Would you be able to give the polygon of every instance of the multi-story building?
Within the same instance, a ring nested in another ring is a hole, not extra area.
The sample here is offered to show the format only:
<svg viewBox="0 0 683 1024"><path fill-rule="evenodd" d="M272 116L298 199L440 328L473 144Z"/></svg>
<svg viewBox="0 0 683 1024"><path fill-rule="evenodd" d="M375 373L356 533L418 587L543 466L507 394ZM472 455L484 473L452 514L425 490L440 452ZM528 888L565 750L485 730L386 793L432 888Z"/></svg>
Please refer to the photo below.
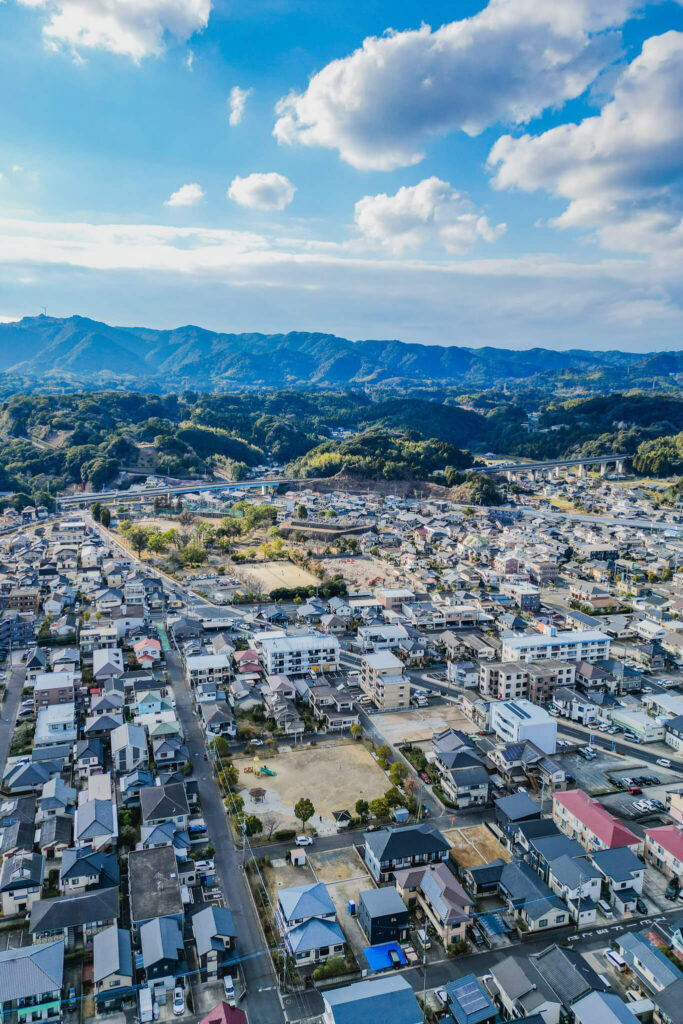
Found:
<svg viewBox="0 0 683 1024"><path fill-rule="evenodd" d="M268 675L284 674L293 677L304 675L314 672L338 671L340 662L340 643L336 636L313 633L303 635L289 636L283 635L264 635L255 641L264 671Z"/></svg>
<svg viewBox="0 0 683 1024"><path fill-rule="evenodd" d="M575 663L551 660L540 663L528 662L526 666L528 675L527 697L533 704L544 704L551 700L558 687L574 685L576 671Z"/></svg>
<svg viewBox="0 0 683 1024"><path fill-rule="evenodd" d="M647 860L668 877L680 880L683 875L683 831L678 825L669 825L645 830L645 836L644 855Z"/></svg>
<svg viewBox="0 0 683 1024"><path fill-rule="evenodd" d="M231 658L229 654L199 654L195 655L188 655L185 660L185 676L192 689L202 683L212 682L218 685L227 685L232 677Z"/></svg>
<svg viewBox="0 0 683 1024"><path fill-rule="evenodd" d="M505 595L512 598L517 606L523 611L536 612L540 610L540 591L538 587L528 582L522 581L517 582L504 582L501 586L501 592Z"/></svg>
<svg viewBox="0 0 683 1024"><path fill-rule="evenodd" d="M504 743L514 743L522 741L530 741L545 753L555 753L557 738L557 723L544 709L524 699L504 700L492 702L490 706L490 727Z"/></svg>
<svg viewBox="0 0 683 1024"><path fill-rule="evenodd" d="M404 674L402 662L388 650L363 656L361 660L361 675L360 680L362 689L378 708L384 710L392 710L408 707L410 700L410 681Z"/></svg>
<svg viewBox="0 0 683 1024"><path fill-rule="evenodd" d="M41 673L36 678L33 696L34 700L34 709L36 713L41 709L49 706L70 703L74 702L74 675L70 672L54 672L52 673Z"/></svg>
<svg viewBox="0 0 683 1024"><path fill-rule="evenodd" d="M483 695L497 700L508 699L517 699L527 697L528 673L524 664L518 661L511 662L497 662L481 663L479 673L480 691Z"/></svg>
<svg viewBox="0 0 683 1024"><path fill-rule="evenodd" d="M641 843L640 839L596 800L580 790L570 790L553 794L553 819L562 832L569 837L577 839L589 851L628 847L637 853Z"/></svg>
<svg viewBox="0 0 683 1024"><path fill-rule="evenodd" d="M44 1024L62 1021L61 997L64 978L64 939L3 950L0 954L0 1018L4 1021L14 1020L19 1024L28 1024L35 1019Z"/></svg>
<svg viewBox="0 0 683 1024"><path fill-rule="evenodd" d="M593 663L608 658L610 654L610 637L598 630L581 630L556 632L553 627L548 633L507 637L503 638L502 643L501 657L503 661L520 661L531 662L552 659L562 661L576 661L581 660Z"/></svg>
<svg viewBox="0 0 683 1024"><path fill-rule="evenodd" d="M40 591L38 587L15 588L9 594L8 608L23 612L30 612L34 614L38 613L40 606Z"/></svg>

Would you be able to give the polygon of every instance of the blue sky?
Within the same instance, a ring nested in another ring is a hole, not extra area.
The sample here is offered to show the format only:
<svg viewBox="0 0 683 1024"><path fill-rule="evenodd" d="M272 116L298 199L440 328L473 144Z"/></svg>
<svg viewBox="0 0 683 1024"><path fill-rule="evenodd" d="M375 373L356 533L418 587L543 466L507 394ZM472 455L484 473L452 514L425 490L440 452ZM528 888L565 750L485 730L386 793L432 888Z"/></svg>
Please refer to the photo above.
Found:
<svg viewBox="0 0 683 1024"><path fill-rule="evenodd" d="M683 323L683 0L643 3L632 0L500 0L442 3L269 0L241 6L231 0L0 0L0 318L12 319L47 309L54 316L78 313L118 323L170 326L191 322L226 331L320 330L351 337L394 337L431 344L659 349L680 347Z"/></svg>

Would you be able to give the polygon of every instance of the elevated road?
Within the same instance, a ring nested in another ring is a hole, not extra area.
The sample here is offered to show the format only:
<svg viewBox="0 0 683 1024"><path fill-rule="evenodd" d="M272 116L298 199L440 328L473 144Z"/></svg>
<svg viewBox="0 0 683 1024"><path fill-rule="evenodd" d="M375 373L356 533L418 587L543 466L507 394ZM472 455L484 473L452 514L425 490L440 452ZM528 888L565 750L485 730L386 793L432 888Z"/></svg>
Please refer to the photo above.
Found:
<svg viewBox="0 0 683 1024"><path fill-rule="evenodd" d="M549 460L534 462L501 463L494 465L488 465L484 467L474 467L471 472L487 474L494 474L542 472L565 468L583 468L594 465L605 466L612 464L618 465L629 460L632 456L625 454L613 454L610 455Z"/></svg>

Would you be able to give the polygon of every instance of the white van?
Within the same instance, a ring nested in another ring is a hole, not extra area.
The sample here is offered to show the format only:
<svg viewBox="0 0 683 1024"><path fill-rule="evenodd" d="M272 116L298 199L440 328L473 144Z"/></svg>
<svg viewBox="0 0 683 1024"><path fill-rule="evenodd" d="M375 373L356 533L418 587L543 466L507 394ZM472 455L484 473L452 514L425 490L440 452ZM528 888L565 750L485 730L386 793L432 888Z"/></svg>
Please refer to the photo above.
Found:
<svg viewBox="0 0 683 1024"><path fill-rule="evenodd" d="M153 1021L153 1003L151 990L145 986L140 988L139 993L139 1019L142 1024L148 1024Z"/></svg>
<svg viewBox="0 0 683 1024"><path fill-rule="evenodd" d="M597 905L599 910L604 917L610 919L614 917L613 911L610 905L607 901L603 900L599 900Z"/></svg>
<svg viewBox="0 0 683 1024"><path fill-rule="evenodd" d="M431 947L431 943L428 935L425 929L419 929L416 933L417 939L423 950L427 950Z"/></svg>
<svg viewBox="0 0 683 1024"><path fill-rule="evenodd" d="M235 1006L235 994L233 978L231 974L226 974L223 979L223 984L225 999L229 1006Z"/></svg>
<svg viewBox="0 0 683 1024"><path fill-rule="evenodd" d="M628 965L624 958L617 952L608 947L603 952L603 956L607 963L619 972L622 973L628 969Z"/></svg>

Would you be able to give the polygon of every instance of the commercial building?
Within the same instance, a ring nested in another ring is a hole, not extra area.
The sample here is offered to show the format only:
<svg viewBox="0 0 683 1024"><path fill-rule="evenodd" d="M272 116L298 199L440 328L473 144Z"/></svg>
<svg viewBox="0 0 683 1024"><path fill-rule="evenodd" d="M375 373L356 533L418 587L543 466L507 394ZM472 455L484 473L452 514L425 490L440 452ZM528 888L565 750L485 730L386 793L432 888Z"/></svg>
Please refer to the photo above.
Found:
<svg viewBox="0 0 683 1024"><path fill-rule="evenodd" d="M616 725L633 734L640 742L647 743L659 741L665 739L665 727L658 719L648 716L645 712L635 711L623 707L613 709L610 713L611 721Z"/></svg>
<svg viewBox="0 0 683 1024"><path fill-rule="evenodd" d="M492 702L490 706L490 727L505 744L525 741L533 742L542 752L550 754L555 753L557 740L557 723L544 709L524 699Z"/></svg>
<svg viewBox="0 0 683 1024"><path fill-rule="evenodd" d="M409 707L410 699L410 681L403 673L403 664L395 655L388 651L384 651L363 656L361 660L361 674L360 681L362 689L380 710L392 710Z"/></svg>
<svg viewBox="0 0 683 1024"><path fill-rule="evenodd" d="M540 661L550 659L565 661L576 661L581 660L593 663L599 660L603 660L610 657L610 637L598 630L580 630L557 632L552 627L549 633L508 637L502 639L501 660L506 661Z"/></svg>

